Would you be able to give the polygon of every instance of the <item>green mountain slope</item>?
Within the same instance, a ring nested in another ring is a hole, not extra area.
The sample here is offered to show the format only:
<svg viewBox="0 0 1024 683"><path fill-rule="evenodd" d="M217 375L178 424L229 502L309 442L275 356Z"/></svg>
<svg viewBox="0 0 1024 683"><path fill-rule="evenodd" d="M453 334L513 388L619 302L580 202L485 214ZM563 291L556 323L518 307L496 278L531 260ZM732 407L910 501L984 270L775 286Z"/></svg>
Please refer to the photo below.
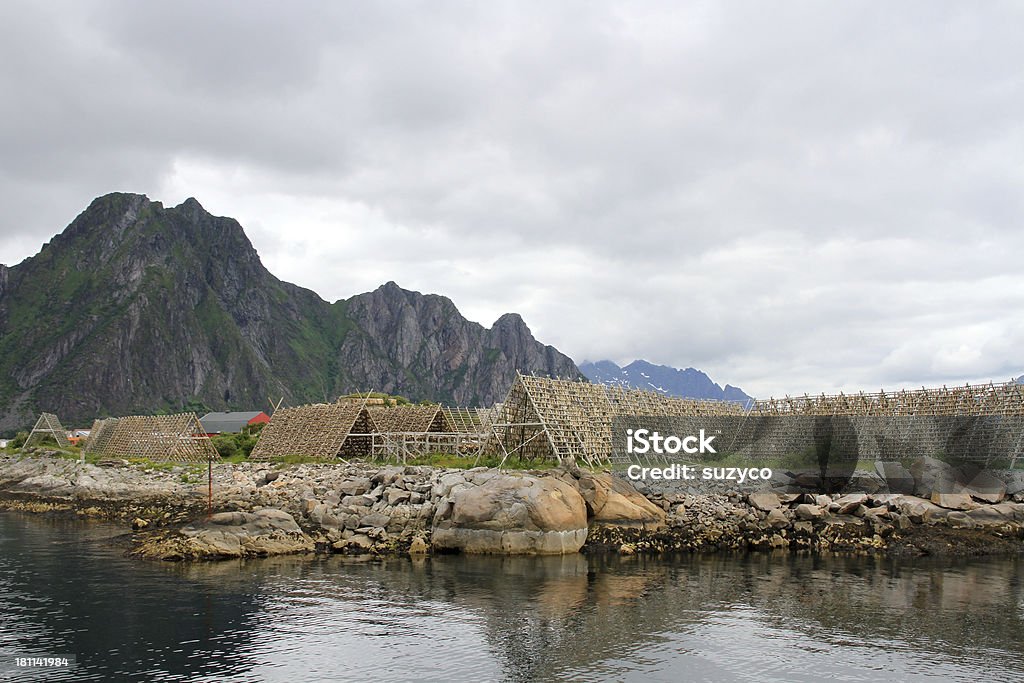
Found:
<svg viewBox="0 0 1024 683"><path fill-rule="evenodd" d="M36 255L11 268L0 267L0 429L24 426L38 410L54 411L69 422L81 423L95 417L200 406L212 409L267 408L267 396L284 396L288 404L333 399L337 394L370 389L466 405L500 401L516 369L579 378L574 362L554 349L537 342L517 314L502 316L490 330L464 319L448 298L405 291L393 283L330 305L313 292L278 280L265 269L237 221L211 216L192 198L170 209L141 195L116 193L100 197Z"/></svg>

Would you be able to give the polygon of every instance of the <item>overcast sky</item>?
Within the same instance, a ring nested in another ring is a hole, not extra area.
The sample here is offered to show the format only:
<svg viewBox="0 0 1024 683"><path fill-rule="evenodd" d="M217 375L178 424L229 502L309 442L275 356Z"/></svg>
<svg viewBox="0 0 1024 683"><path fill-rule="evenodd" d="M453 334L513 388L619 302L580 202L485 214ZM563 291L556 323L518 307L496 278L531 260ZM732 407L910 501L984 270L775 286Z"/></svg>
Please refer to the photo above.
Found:
<svg viewBox="0 0 1024 683"><path fill-rule="evenodd" d="M97 196L113 191L141 192L170 206L194 195L212 213L238 218L271 272L335 301L394 280L405 288L450 296L465 315L488 326L505 311L520 312L536 336L580 361L605 358L697 367L756 396L1007 379L1024 371L1024 5L1016 3L743 2L672 3L528 2L501 3L11 2L0 3L0 261L12 265L33 254Z"/></svg>

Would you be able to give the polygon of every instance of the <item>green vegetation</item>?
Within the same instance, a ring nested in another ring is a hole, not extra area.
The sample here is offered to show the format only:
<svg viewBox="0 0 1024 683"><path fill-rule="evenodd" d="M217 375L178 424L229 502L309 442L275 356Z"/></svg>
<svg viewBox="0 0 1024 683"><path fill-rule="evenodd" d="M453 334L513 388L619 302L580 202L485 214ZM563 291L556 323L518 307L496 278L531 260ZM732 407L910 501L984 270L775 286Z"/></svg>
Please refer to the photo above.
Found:
<svg viewBox="0 0 1024 683"><path fill-rule="evenodd" d="M456 469L470 469L476 467L498 468L501 463L501 458L491 457L478 459L474 456L461 456L448 453L433 453L404 460L395 459L364 461L372 464L389 465L425 466ZM522 460L509 457L501 467L507 470L536 470L551 469L556 465L553 461L544 459ZM279 468L290 465L305 464L339 464L341 460L331 459L327 460L297 454L274 458L268 461ZM229 462L244 462L240 457Z"/></svg>
<svg viewBox="0 0 1024 683"><path fill-rule="evenodd" d="M241 433L223 433L211 437L212 444L222 458L237 462L241 462L248 458L258 441L258 435L264 425L247 426Z"/></svg>
<svg viewBox="0 0 1024 683"><path fill-rule="evenodd" d="M417 457L401 460L396 458L383 461L374 461L382 464L393 465L427 466L460 469L468 469L476 467L502 468L508 470L527 470L550 469L557 464L547 459L530 459L508 458L502 465L500 457L488 457L462 456L449 453L432 453Z"/></svg>

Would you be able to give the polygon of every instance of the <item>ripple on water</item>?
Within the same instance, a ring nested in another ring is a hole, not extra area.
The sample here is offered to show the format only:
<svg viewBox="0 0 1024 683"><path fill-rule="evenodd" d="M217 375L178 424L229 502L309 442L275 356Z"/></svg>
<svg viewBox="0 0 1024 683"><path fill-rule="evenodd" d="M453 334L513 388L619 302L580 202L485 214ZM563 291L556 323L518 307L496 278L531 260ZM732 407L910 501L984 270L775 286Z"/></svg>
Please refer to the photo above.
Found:
<svg viewBox="0 0 1024 683"><path fill-rule="evenodd" d="M20 654L74 654L80 663L76 671L56 673L50 680L254 681L420 680L746 680L769 681L981 680L1014 681L1024 678L1024 595L1017 559L940 562L892 562L858 558L685 557L665 562L638 558L403 558L371 562L334 558L282 558L195 565L134 562L104 540L118 530L2 513L0 523L0 658ZM11 680L35 680L13 673Z"/></svg>

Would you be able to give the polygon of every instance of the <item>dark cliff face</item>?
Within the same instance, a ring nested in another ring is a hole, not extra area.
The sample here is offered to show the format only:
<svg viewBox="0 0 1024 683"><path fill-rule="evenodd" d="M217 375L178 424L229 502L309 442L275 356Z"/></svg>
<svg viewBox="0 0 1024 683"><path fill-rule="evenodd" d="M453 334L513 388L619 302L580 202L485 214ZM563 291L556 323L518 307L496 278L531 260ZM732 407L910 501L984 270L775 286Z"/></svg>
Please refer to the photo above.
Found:
<svg viewBox="0 0 1024 683"><path fill-rule="evenodd" d="M331 305L312 292L278 280L266 270L238 222L209 215L194 198L169 209L140 195L112 194L97 199L37 255L16 266L0 269L0 428L22 426L37 410L55 411L69 421L80 422L98 416L202 406L213 409L266 407L269 395L292 403L331 400L339 393L370 389L462 404L489 404L502 398L516 370L579 377L572 360L534 340L518 315L504 315L490 331L463 318L448 298L405 291L393 283Z"/></svg>
<svg viewBox="0 0 1024 683"><path fill-rule="evenodd" d="M383 392L432 397L450 404L466 405L489 405L504 398L516 370L533 371L564 377L579 378L580 374L571 360L551 347L538 343L518 315L505 314L489 330L462 317L450 299L435 295L424 295L402 289L392 281L372 292L356 296L346 302L347 319L356 327L342 343L338 356L344 391L371 387Z"/></svg>

